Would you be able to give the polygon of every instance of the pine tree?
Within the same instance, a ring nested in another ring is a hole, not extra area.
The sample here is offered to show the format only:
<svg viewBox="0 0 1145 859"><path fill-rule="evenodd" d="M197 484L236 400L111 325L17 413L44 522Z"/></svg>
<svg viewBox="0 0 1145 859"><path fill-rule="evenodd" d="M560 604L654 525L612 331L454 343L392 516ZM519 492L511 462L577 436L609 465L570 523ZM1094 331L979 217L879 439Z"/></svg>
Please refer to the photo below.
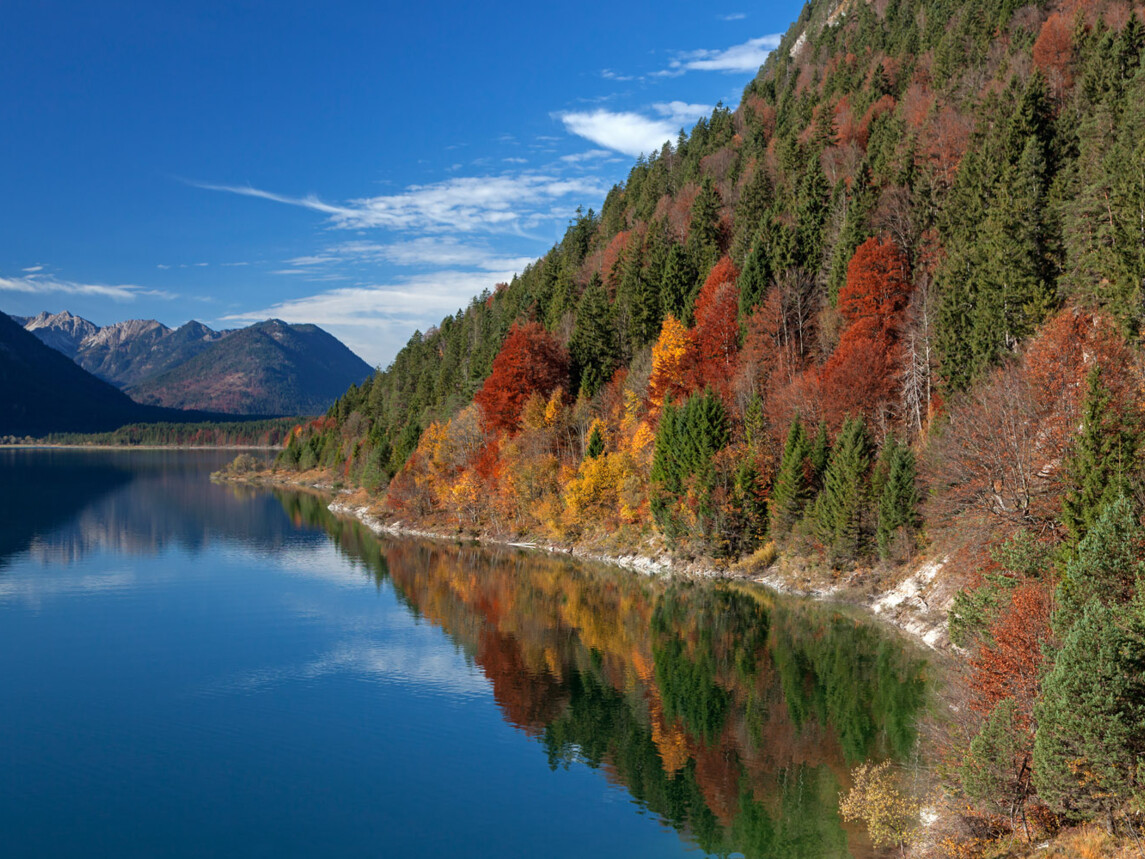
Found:
<svg viewBox="0 0 1145 859"><path fill-rule="evenodd" d="M858 559L862 553L867 536L866 530L868 478L871 462L870 443L865 424L861 418L848 418L844 423L831 454L825 476L820 503L816 505L817 527L832 563L840 564Z"/></svg>
<svg viewBox="0 0 1145 859"><path fill-rule="evenodd" d="M779 469L772 488L770 503L770 531L776 537L785 536L799 519L810 497L807 461L810 449L802 424L797 418L792 424L787 437Z"/></svg>
<svg viewBox="0 0 1145 859"><path fill-rule="evenodd" d="M572 361L571 382L573 388L591 396L611 378L620 358L616 332L608 299L599 276L594 276L581 298L578 306L576 322L569 345L570 356Z"/></svg>
<svg viewBox="0 0 1145 859"><path fill-rule="evenodd" d="M1028 728L1023 728L1014 699L1008 698L998 703L977 735L971 740L966 758L957 770L964 793L971 798L992 806L995 811L1008 815L1013 828L1019 813L1025 825L1025 806L1031 790L1030 746Z"/></svg>
<svg viewBox="0 0 1145 859"><path fill-rule="evenodd" d="M692 292L697 280L697 272L684 246L678 243L673 243L668 253L660 289L660 300L662 311L684 321Z"/></svg>
<svg viewBox="0 0 1145 859"><path fill-rule="evenodd" d="M739 278L739 310L741 319L746 318L754 308L763 301L772 280L772 273L768 250L761 236L752 246Z"/></svg>
<svg viewBox="0 0 1145 859"><path fill-rule="evenodd" d="M1059 636L1064 636L1089 602L1096 601L1109 605L1122 605L1128 602L1139 578L1145 575L1145 561L1141 560L1145 539L1145 533L1132 501L1124 496L1120 496L1103 508L1087 535L1078 543L1074 555L1067 563L1058 592L1054 624Z"/></svg>
<svg viewBox="0 0 1145 859"><path fill-rule="evenodd" d="M692 206L687 247L689 255L696 268L697 277L692 286L690 293L694 295L712 267L720 259L720 227L719 222L721 201L714 184L708 176L704 178L700 191Z"/></svg>
<svg viewBox="0 0 1145 859"><path fill-rule="evenodd" d="M594 422L586 447L585 459L596 459L604 453L605 447L605 443L599 422Z"/></svg>
<svg viewBox="0 0 1145 859"><path fill-rule="evenodd" d="M761 490L759 473L750 457L744 459L737 470L734 488L737 517L733 531L735 542L732 553L739 554L751 552L761 544L767 533L768 521L768 506Z"/></svg>
<svg viewBox="0 0 1145 859"><path fill-rule="evenodd" d="M1037 730L1033 749L1034 781L1040 798L1053 809L1083 819L1102 819L1112 825L1116 809L1134 793L1136 761L1145 748L1145 684L1141 671L1145 664L1145 641L1142 637L1143 606L1140 596L1134 603L1128 629L1119 624L1113 608L1091 600L1068 633L1050 673L1045 677L1036 711Z"/></svg>
<svg viewBox="0 0 1145 859"><path fill-rule="evenodd" d="M811 484L810 489L812 493L817 493L822 489L823 481L829 460L831 448L826 421L821 420L818 426L817 433L809 448L808 460L810 467Z"/></svg>
<svg viewBox="0 0 1145 859"><path fill-rule="evenodd" d="M880 556L885 560L891 557L896 544L909 548L911 537L918 526L920 517L918 512L919 498L916 483L916 470L914 454L909 448L894 441L892 436L888 445L892 448L888 460L886 478L879 495L878 511L877 543Z"/></svg>
<svg viewBox="0 0 1145 859"><path fill-rule="evenodd" d="M1086 395L1082 407L1082 425L1065 469L1071 487L1063 499L1062 520L1073 543L1080 541L1092 527L1100 512L1120 496L1132 494L1129 475L1134 471L1138 442L1137 435L1111 406L1111 395L1103 380L1100 366L1094 366L1088 374Z"/></svg>

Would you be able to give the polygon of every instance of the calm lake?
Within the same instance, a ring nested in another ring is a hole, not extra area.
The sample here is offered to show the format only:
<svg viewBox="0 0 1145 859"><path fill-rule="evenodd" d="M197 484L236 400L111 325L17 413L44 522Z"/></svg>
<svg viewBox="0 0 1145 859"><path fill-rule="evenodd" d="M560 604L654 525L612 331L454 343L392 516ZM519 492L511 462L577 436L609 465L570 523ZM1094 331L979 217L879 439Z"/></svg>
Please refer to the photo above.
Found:
<svg viewBox="0 0 1145 859"><path fill-rule="evenodd" d="M4 857L290 857L294 856L651 857L712 854L815 859L872 855L862 830L840 821L836 805L851 765L869 757L911 758L925 695L926 664L900 640L848 611L788 599L746 584L680 585L536 553L377 538L357 523L332 516L318 496L213 485L207 475L234 457L232 452L6 450L0 452L0 827Z"/></svg>

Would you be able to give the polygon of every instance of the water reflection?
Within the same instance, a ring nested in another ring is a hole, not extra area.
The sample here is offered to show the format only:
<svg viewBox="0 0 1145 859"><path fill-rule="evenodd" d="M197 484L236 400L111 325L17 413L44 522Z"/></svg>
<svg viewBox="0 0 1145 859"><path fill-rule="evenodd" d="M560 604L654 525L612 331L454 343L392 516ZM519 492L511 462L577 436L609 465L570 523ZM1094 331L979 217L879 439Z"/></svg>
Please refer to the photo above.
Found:
<svg viewBox="0 0 1145 859"><path fill-rule="evenodd" d="M54 588L108 589L137 565L74 563L92 553L162 557L160 565L138 565L141 575L156 577L178 559L160 553L175 547L195 561L211 547L235 548L240 570L255 554L276 556L272 593L288 598L281 574L354 581L337 554L398 599L410 614L445 632L481 675L458 671L466 666L415 636L377 637L376 613L355 614L360 594L326 605L302 588L290 616L314 618L314 648L305 626L279 626L251 612L266 585L236 574L209 586L185 638L169 651L182 654L185 640L213 666L223 653L253 653L220 678L214 666L203 674L208 699L264 700L252 694L346 676L399 683L452 701L492 693L505 721L533 738L552 769L592 766L636 801L708 853L754 857L836 857L873 855L861 832L842 824L835 809L851 763L870 757L908 757L915 744L914 728L924 694L924 663L879 629L829 606L780 599L765 590L747 586L667 584L661 581L543 554L377 538L357 522L332 516L319 496L211 485L203 474L232 458L229 453L0 451L5 527L0 530L0 599L12 592L33 598ZM4 566L17 554L44 562L32 575L4 575ZM352 720L370 718L355 698L335 711ZM179 618L141 597L142 617ZM64 630L84 616L79 605L56 618ZM147 676L142 706L149 703L157 678ZM315 696L304 693L291 706L312 706ZM322 696L337 695L337 684L326 683ZM104 670L118 671L114 650ZM328 642L330 629L346 633ZM148 633L137 640L154 647Z"/></svg>
<svg viewBox="0 0 1145 859"><path fill-rule="evenodd" d="M389 580L411 612L441 627L488 678L506 720L542 743L553 769L580 763L599 769L646 807L710 853L768 857L840 857L872 853L863 835L838 819L837 802L851 763L871 757L908 757L915 743L914 725L925 695L924 663L883 631L834 607L784 600L753 586L674 585L534 553L377 539L355 522L330 516L318 498L283 493L278 497L294 521L323 527L340 550L381 584Z"/></svg>
<svg viewBox="0 0 1145 859"><path fill-rule="evenodd" d="M282 516L279 504L265 493L251 488L214 485L204 479L206 470L218 468L233 458L233 451L98 451L55 449L0 449L0 470L5 486L0 495L0 515L5 526L0 530L0 572L13 556L24 552L44 564L71 564L99 550L154 558L172 544L196 555L214 541L235 542L260 551L277 551L301 536ZM318 545L323 538L313 533L309 539Z"/></svg>

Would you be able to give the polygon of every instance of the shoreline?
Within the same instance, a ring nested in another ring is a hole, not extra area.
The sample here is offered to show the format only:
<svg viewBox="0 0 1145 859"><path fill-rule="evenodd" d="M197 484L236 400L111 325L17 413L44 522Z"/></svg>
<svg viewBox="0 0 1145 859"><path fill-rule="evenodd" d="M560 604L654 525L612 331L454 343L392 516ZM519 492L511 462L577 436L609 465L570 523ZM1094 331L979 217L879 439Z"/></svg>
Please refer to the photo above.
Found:
<svg viewBox="0 0 1145 859"><path fill-rule="evenodd" d="M363 491L344 489L312 478L289 480L272 473L228 474L219 471L211 477L222 481L319 492L327 501L327 509L336 515L353 518L378 535L420 538L454 543L469 540L484 545L528 549L590 562L603 563L646 575L752 582L780 594L825 602L834 602L863 610L874 620L892 627L925 649L947 657L955 651L947 632L947 615L954 593L931 592L946 559L920 558L894 586L864 594L839 582L826 587L804 587L774 567L761 575L718 569L702 561L683 562L667 555L651 556L637 552L609 553L576 544L565 546L509 539L484 532L465 537L408 524L399 519L387 520L375 514L369 503L359 503L347 497Z"/></svg>
<svg viewBox="0 0 1145 859"><path fill-rule="evenodd" d="M150 445L76 444L39 442L0 444L0 449L49 449L134 451L143 450L168 450L191 451L195 450L212 451L274 451L281 450L282 446L244 445Z"/></svg>

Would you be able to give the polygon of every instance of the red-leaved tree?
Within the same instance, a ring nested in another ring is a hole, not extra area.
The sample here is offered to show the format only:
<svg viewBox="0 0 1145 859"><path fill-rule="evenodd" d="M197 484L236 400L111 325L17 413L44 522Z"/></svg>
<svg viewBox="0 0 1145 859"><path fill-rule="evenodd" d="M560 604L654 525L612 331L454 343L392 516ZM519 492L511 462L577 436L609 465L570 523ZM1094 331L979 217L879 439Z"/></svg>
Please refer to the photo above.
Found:
<svg viewBox="0 0 1145 859"><path fill-rule="evenodd" d="M820 379L824 417L834 428L848 415L876 416L895 399L899 385L900 350L898 340L902 314L909 301L911 290L909 267L905 254L890 240L871 238L858 247L849 265L846 283L839 291L838 306L841 314L848 323L835 350L821 370Z"/></svg>
<svg viewBox="0 0 1145 859"><path fill-rule="evenodd" d="M738 316L739 292L737 282L739 273L729 257L724 257L712 269L697 298L694 312L696 324L691 334L690 362L696 390L709 386L726 396L730 390L732 380L735 374L739 349L739 333Z"/></svg>
<svg viewBox="0 0 1145 859"><path fill-rule="evenodd" d="M474 398L481 409L487 429L514 433L518 428L522 409L527 399L534 393L546 397L558 387L568 387L569 358L566 349L537 321L524 324L514 324L492 366L492 372Z"/></svg>

